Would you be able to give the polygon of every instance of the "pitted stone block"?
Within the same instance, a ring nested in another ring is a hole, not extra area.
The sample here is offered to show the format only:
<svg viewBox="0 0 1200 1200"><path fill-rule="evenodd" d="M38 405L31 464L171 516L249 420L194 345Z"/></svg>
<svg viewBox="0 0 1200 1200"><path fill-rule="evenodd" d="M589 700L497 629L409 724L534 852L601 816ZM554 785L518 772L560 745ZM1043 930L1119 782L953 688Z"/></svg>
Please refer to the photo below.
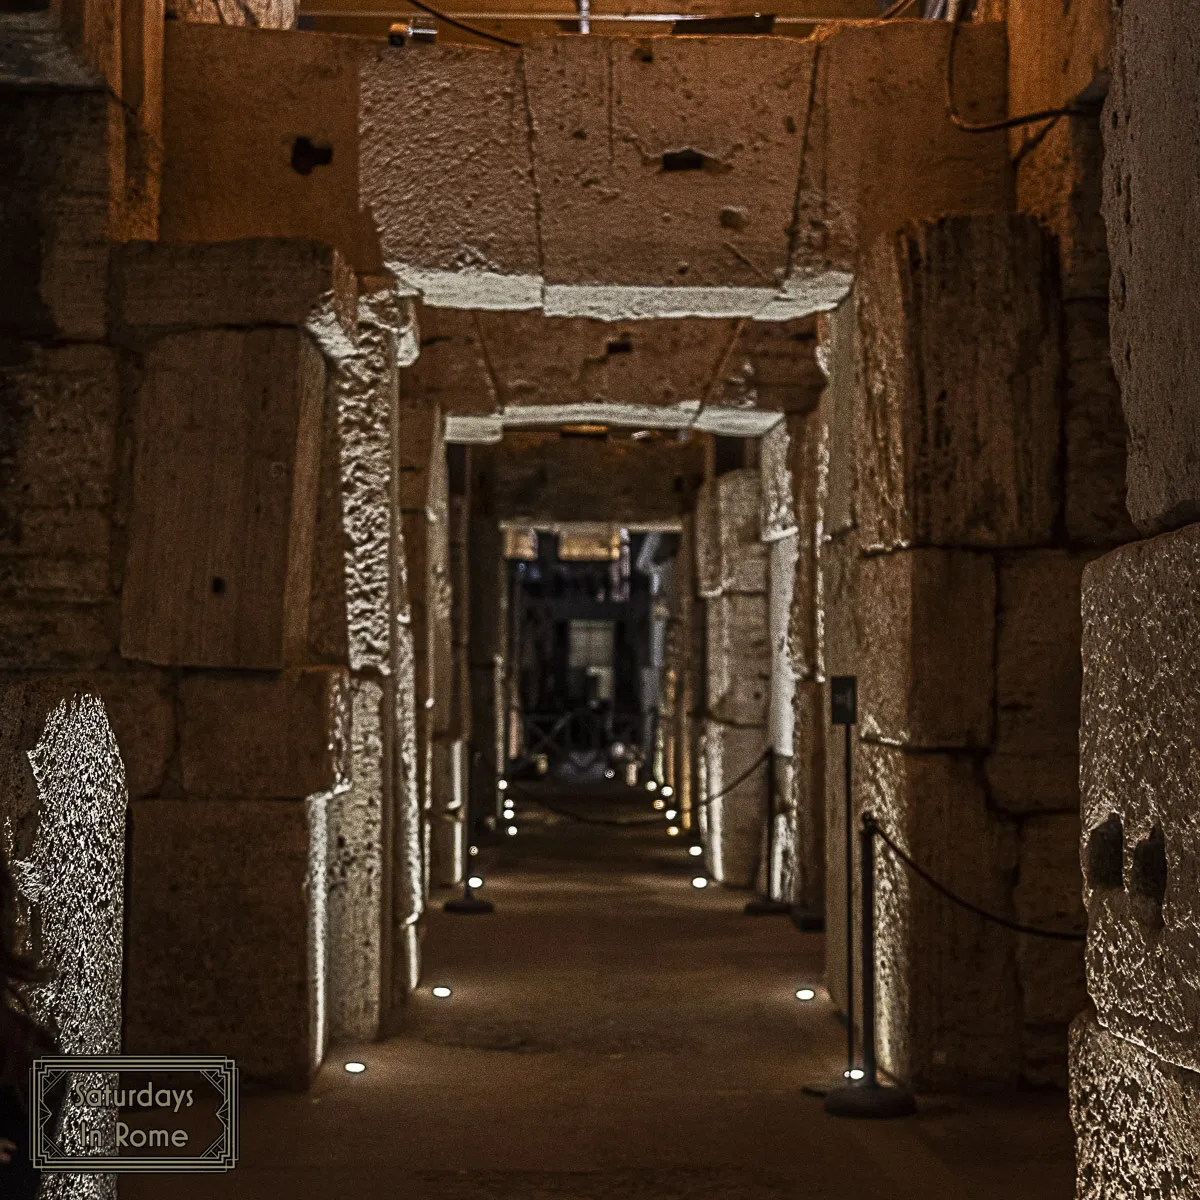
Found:
<svg viewBox="0 0 1200 1200"><path fill-rule="evenodd" d="M735 887L752 887L762 865L767 796L765 765L761 765L744 780L705 806L712 874L717 881ZM702 804L706 797L716 797L737 780L761 755L767 744L765 728L733 726L710 720L705 722L704 758L705 762L704 791L698 798Z"/></svg>
<svg viewBox="0 0 1200 1200"><path fill-rule="evenodd" d="M1115 1034L1134 1040L1163 1058L1194 1070L1200 1067L1195 1031L1200 1022L1200 969L1196 946L1200 917L1194 866L1200 854L1200 747L1194 734L1200 723L1200 524L1125 546L1089 564L1083 575L1083 684L1080 739L1085 895L1089 914L1088 985L1102 1023Z"/></svg>
<svg viewBox="0 0 1200 1200"><path fill-rule="evenodd" d="M772 677L772 661L766 595L729 593L714 597L706 603L707 630L708 708L713 717L728 724L766 726Z"/></svg>

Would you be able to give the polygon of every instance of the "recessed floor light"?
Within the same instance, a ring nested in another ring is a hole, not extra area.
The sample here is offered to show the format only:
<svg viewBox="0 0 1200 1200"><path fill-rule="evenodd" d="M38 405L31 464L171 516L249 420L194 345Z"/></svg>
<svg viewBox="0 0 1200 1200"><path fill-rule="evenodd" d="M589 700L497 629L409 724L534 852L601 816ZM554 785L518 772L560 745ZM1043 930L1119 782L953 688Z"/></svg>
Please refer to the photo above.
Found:
<svg viewBox="0 0 1200 1200"><path fill-rule="evenodd" d="M482 877L478 876L471 876L468 880L468 885L473 888L479 888L485 885Z"/></svg>
<svg viewBox="0 0 1200 1200"><path fill-rule="evenodd" d="M648 780L645 785L646 790L653 792L657 789L657 782L654 780Z"/></svg>
<svg viewBox="0 0 1200 1200"><path fill-rule="evenodd" d="M703 847L694 843L693 845L689 846L688 852L690 856L697 857L703 855Z"/></svg>
<svg viewBox="0 0 1200 1200"><path fill-rule="evenodd" d="M705 889L708 885L708 879L702 876L697 876L692 879L692 887L699 889Z"/></svg>
<svg viewBox="0 0 1200 1200"><path fill-rule="evenodd" d="M844 1072L844 1077L854 1081L860 1081L866 1076L863 1070L859 1068L854 1068Z"/></svg>
<svg viewBox="0 0 1200 1200"><path fill-rule="evenodd" d="M437 998L449 998L452 994L452 990L447 986L438 985L432 988L432 995Z"/></svg>
<svg viewBox="0 0 1200 1200"><path fill-rule="evenodd" d="M800 988L795 994L797 999L805 1002L815 1000L816 993L814 989L810 988Z"/></svg>
<svg viewBox="0 0 1200 1200"><path fill-rule="evenodd" d="M509 825L507 828L507 834L510 836L516 836L518 832L518 828L514 825Z"/></svg>
<svg viewBox="0 0 1200 1200"><path fill-rule="evenodd" d="M661 795L668 798L673 795L673 788L669 785L664 785L661 790Z"/></svg>
<svg viewBox="0 0 1200 1200"><path fill-rule="evenodd" d="M365 1072L367 1066L360 1062L352 1061L344 1064L345 1071L352 1074L357 1074Z"/></svg>
<svg viewBox="0 0 1200 1200"><path fill-rule="evenodd" d="M667 828L667 832L668 836L678 836L680 832L679 827L674 825L672 825Z"/></svg>

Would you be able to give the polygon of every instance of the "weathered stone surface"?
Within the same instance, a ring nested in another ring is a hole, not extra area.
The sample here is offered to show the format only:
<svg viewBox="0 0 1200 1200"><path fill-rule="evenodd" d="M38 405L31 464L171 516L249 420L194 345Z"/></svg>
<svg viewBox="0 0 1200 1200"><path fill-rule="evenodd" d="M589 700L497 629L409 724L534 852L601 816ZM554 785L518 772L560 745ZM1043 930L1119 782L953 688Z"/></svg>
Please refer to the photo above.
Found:
<svg viewBox="0 0 1200 1200"><path fill-rule="evenodd" d="M721 371L721 378L712 396L717 403L731 406L752 405L762 409L798 415L816 408L826 380L816 360L818 317L814 315L790 321L752 321L742 323L738 338Z"/></svg>
<svg viewBox="0 0 1200 1200"><path fill-rule="evenodd" d="M788 421L781 421L760 441L760 507L759 525L762 539L770 543L795 531L796 522L791 465L791 441Z"/></svg>
<svg viewBox="0 0 1200 1200"><path fill-rule="evenodd" d="M987 761L987 777L994 804L1007 811L1019 813L1046 811L1078 812L1079 771L1079 698L1082 685L1080 595L1081 574L1090 556L1053 549L1002 555L997 562L997 627L995 649L996 693L996 732L993 750Z"/></svg>
<svg viewBox="0 0 1200 1200"><path fill-rule="evenodd" d="M464 785L465 742L439 738L434 741L432 766L433 780L433 810L430 817L430 874L432 887L452 886L461 882L466 858L464 839L465 826Z"/></svg>
<svg viewBox="0 0 1200 1200"><path fill-rule="evenodd" d="M1051 541L1059 506L1061 327L1052 240L1033 218L1011 215L942 218L934 222L911 225L874 243L866 256L858 290L865 383L855 437L858 450L856 506L865 549L915 545L968 546L1036 545Z"/></svg>
<svg viewBox="0 0 1200 1200"><path fill-rule="evenodd" d="M173 243L233 242L249 238L302 238L337 247L359 274L378 273L383 267L378 236L360 193L360 65L364 56L386 51L379 43L341 36L171 21L165 28L164 76L171 81L164 98L163 139L166 148L162 189L161 239Z"/></svg>
<svg viewBox="0 0 1200 1200"><path fill-rule="evenodd" d="M934 1090L1014 1084L1021 1074L1022 1008L1015 961L1015 936L952 904L920 881L885 848L877 858L877 992L880 1063L897 1077ZM856 748L855 810L872 812L883 828L925 869L958 894L993 912L1012 917L1011 874L1018 855L1014 829L990 814L973 756L947 753L915 753L892 747L860 743Z"/></svg>
<svg viewBox="0 0 1200 1200"><path fill-rule="evenodd" d="M294 0L168 0L166 12L168 18L186 22L207 23L227 26L285 30L294 28L296 21L296 5Z"/></svg>
<svg viewBox="0 0 1200 1200"><path fill-rule="evenodd" d="M134 420L133 498L122 596L122 655L163 665L278 668L301 654L307 622L318 481L325 365L308 335L296 329L274 328L246 331L213 330L169 335L159 340L148 355Z"/></svg>
<svg viewBox="0 0 1200 1200"><path fill-rule="evenodd" d="M1195 943L1200 922L1194 864L1200 851L1200 750L1193 732L1200 724L1200 592L1200 525L1122 547L1089 564L1083 575L1083 684L1080 739L1083 845L1089 925L1087 960L1089 991L1105 1027L1184 1067L1200 1068L1195 1032L1200 1020L1200 973Z"/></svg>
<svg viewBox="0 0 1200 1200"><path fill-rule="evenodd" d="M742 782L705 806L709 863L713 878L729 887L752 887L761 868L765 836L766 799L765 769L761 766ZM705 791L701 798L716 796L733 783L761 756L766 745L766 731L762 728L732 726L710 720L705 722Z"/></svg>
<svg viewBox="0 0 1200 1200"><path fill-rule="evenodd" d="M342 439L339 394L335 374L334 381L327 380L322 417L320 455L309 608L307 627L307 662L337 665L349 663L349 649L347 589L347 542L342 484Z"/></svg>
<svg viewBox="0 0 1200 1200"><path fill-rule="evenodd" d="M794 705L794 725L788 801L794 832L794 865L792 902L806 911L821 912L825 907L826 850L825 773L825 689L823 683L803 682L796 685Z"/></svg>
<svg viewBox="0 0 1200 1200"><path fill-rule="evenodd" d="M97 672L86 681L102 699L124 766L127 789L130 796L136 798L156 794L162 784L168 763L175 749L175 724L174 697L169 680L163 672L135 670Z"/></svg>
<svg viewBox="0 0 1200 1200"><path fill-rule="evenodd" d="M716 481L717 532L720 558L720 585L723 592L765 593L767 587L767 551L761 540L760 516L761 506L761 481L759 471L754 468L743 468L720 475Z"/></svg>
<svg viewBox="0 0 1200 1200"><path fill-rule="evenodd" d="M816 358L829 381L819 404L820 430L817 437L817 511L823 536L830 537L843 533L855 525L856 415L865 404L862 353L855 300L852 293L838 308L820 319L820 340Z"/></svg>
<svg viewBox="0 0 1200 1200"><path fill-rule="evenodd" d="M851 532L821 542L818 550L818 595L820 672L826 678L836 675L856 674L860 664L860 633L855 604L862 561L855 533Z"/></svg>
<svg viewBox="0 0 1200 1200"><path fill-rule="evenodd" d="M991 741L995 684L994 663L995 572L991 555L926 548L865 557L860 561L853 601L858 641L859 719L864 737L917 748L984 747Z"/></svg>
<svg viewBox="0 0 1200 1200"><path fill-rule="evenodd" d="M126 1052L136 1054L216 1054L233 1056L246 1080L301 1089L309 1082L312 994L317 982L310 977L309 908L306 887L313 848L306 805L299 801L222 799L185 801L147 800L131 804L133 839L127 944L129 984L125 996Z"/></svg>
<svg viewBox="0 0 1200 1200"><path fill-rule="evenodd" d="M1139 0L1121 7L1111 83L1102 123L1105 139L1104 215L1112 264L1111 322L1113 357L1129 431L1128 510L1139 530L1148 535L1200 519L1200 430L1195 419L1194 381L1200 368L1200 341L1194 297L1200 277L1200 245L1180 235L1178 222L1163 215L1190 212L1195 182L1188 166L1200 152L1200 127L1191 117L1200 94L1200 38L1189 21L1190 7L1182 0L1153 4Z"/></svg>
<svg viewBox="0 0 1200 1200"><path fill-rule="evenodd" d="M348 695L346 673L335 668L312 668L287 671L275 676L190 675L180 682L180 746L183 788L190 794L204 797L295 798L344 788L349 777Z"/></svg>
<svg viewBox="0 0 1200 1200"><path fill-rule="evenodd" d="M532 308L541 300L536 194L530 150L529 118L521 55L512 51L445 46L425 47L417 56L408 50L373 46L363 56L361 68L362 199L378 225L383 260L403 284L421 291L430 304L463 308Z"/></svg>
<svg viewBox="0 0 1200 1200"><path fill-rule="evenodd" d="M328 930L327 934L329 1033L332 1039L371 1039L378 1033L385 998L384 961L384 820L393 782L392 730L388 728L389 707L386 690L390 683L354 677L350 684L348 757L350 774L328 802L327 863Z"/></svg>
<svg viewBox="0 0 1200 1200"><path fill-rule="evenodd" d="M1070 1057L1071 1115L1076 1135L1077 1175L1076 1200L1191 1200L1200 1194L1200 1076L1163 1061L1141 1046L1115 1035L1097 1022L1095 1013L1087 1010L1072 1024Z"/></svg>
<svg viewBox="0 0 1200 1200"><path fill-rule="evenodd" d="M772 675L772 659L766 596L732 593L715 596L706 603L707 635L707 695L709 712L716 720L735 725L765 726L767 722Z"/></svg>
<svg viewBox="0 0 1200 1200"><path fill-rule="evenodd" d="M820 656L819 633L821 618L818 606L817 560L820 529L819 489L820 483L820 454L822 427L819 415L816 411L803 415L788 415L788 425L790 436L789 471L793 493L793 507L796 523L795 571L787 637L792 669L797 679L814 680L818 677Z"/></svg>
<svg viewBox="0 0 1200 1200"><path fill-rule="evenodd" d="M121 1053L126 793L120 756L99 697L67 680L45 679L0 690L0 823L4 827L3 848L21 899L21 936L29 935L36 960L53 974L52 981L30 988L28 999L33 1017L56 1031L58 1051L69 1055L111 1055ZM115 1113L89 1108L69 1093L64 1106L59 1140L66 1154L81 1155L98 1143L115 1152ZM60 1175L43 1191L58 1200L106 1200L116 1194L112 1178L101 1175Z"/></svg>
<svg viewBox="0 0 1200 1200"><path fill-rule="evenodd" d="M0 603L0 661L6 669L26 669L102 667L116 651L120 621L116 606L49 604L45 602Z"/></svg>
<svg viewBox="0 0 1200 1200"><path fill-rule="evenodd" d="M212 244L127 243L115 249L112 267L116 316L128 335L142 337L181 328L286 325L307 328L332 356L348 353L356 326L357 284L353 271L336 248L298 239L262 239Z"/></svg>
<svg viewBox="0 0 1200 1200"><path fill-rule="evenodd" d="M780 753L786 755L791 753L796 675L791 652L791 626L794 613L794 592L797 573L798 535L794 533L768 543L769 560L767 605L770 654L770 689L767 722L772 746Z"/></svg>
<svg viewBox="0 0 1200 1200"><path fill-rule="evenodd" d="M1024 1080L1034 1086L1067 1086L1067 1026L1087 1003L1082 944L1025 935L1017 940L1016 958L1024 1021L1023 1048ZM1080 823L1077 813L1033 816L1021 823L1017 881L1013 894L1016 920L1031 927L1083 934L1087 924L1081 898L1082 878L1078 855Z"/></svg>
<svg viewBox="0 0 1200 1200"><path fill-rule="evenodd" d="M1065 306L1067 373L1065 402L1066 474L1066 535L1071 542L1095 545L1114 545L1138 536L1126 507L1126 431L1119 390L1110 359L1107 301L1081 300Z"/></svg>
<svg viewBox="0 0 1200 1200"><path fill-rule="evenodd" d="M401 377L401 388L404 395L440 403L445 411L460 414L493 414L499 412L500 399L485 349L478 312L440 309L422 304L416 307L420 331L420 354Z"/></svg>
<svg viewBox="0 0 1200 1200"><path fill-rule="evenodd" d="M721 568L717 497L715 480L706 480L697 491L694 523L695 541L696 587L697 597L706 598L716 596L721 590Z"/></svg>

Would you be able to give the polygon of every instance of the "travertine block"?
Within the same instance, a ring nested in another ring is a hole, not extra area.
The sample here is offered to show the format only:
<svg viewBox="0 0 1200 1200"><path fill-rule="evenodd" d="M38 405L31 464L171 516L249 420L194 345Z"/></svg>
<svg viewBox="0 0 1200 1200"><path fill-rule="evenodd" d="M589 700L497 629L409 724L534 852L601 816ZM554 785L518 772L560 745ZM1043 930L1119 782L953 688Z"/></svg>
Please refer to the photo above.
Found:
<svg viewBox="0 0 1200 1200"><path fill-rule="evenodd" d="M707 805L707 837L713 877L719 882L734 887L752 887L762 865L767 798L765 766L760 766L741 783ZM704 755L705 759L704 792L698 800L721 793L757 760L766 746L765 728L733 726L710 720L705 722Z"/></svg>
<svg viewBox="0 0 1200 1200"><path fill-rule="evenodd" d="M812 680L818 678L820 660L817 562L818 546L821 423L819 413L815 411L802 416L792 415L787 419L791 437L790 470L797 529L795 573L788 633L788 647L794 672L799 679Z"/></svg>
<svg viewBox="0 0 1200 1200"><path fill-rule="evenodd" d="M1021 1074L1022 1007L1015 962L1015 936L952 904L917 878L885 848L877 857L876 898L877 992L880 1065L918 1087L950 1090L967 1086L1013 1086ZM917 752L861 742L856 751L855 812L871 811L882 826L926 870L958 894L993 912L1012 917L1011 876L1017 857L1015 830L989 811L973 755Z"/></svg>
<svg viewBox="0 0 1200 1200"><path fill-rule="evenodd" d="M348 694L346 672L331 667L290 670L276 676L190 675L180 683L180 747L183 789L195 796L263 798L300 797L341 788L349 778Z"/></svg>
<svg viewBox="0 0 1200 1200"><path fill-rule="evenodd" d="M819 683L801 682L796 685L794 705L794 725L788 803L794 828L795 862L792 901L807 911L819 912L825 909L826 846L825 777L826 767L825 708L825 686Z"/></svg>
<svg viewBox="0 0 1200 1200"><path fill-rule="evenodd" d="M731 593L712 597L705 606L707 623L708 712L717 720L731 724L761 726L766 724L772 676L772 660L767 618L766 596Z"/></svg>
<svg viewBox="0 0 1200 1200"><path fill-rule="evenodd" d="M1011 812L1078 811L1079 762L1078 757L1079 699L1082 682L1080 658L1080 578L1089 556L1048 549L1001 556L997 565L996 733L993 751L987 761L988 780L996 806Z"/></svg>
<svg viewBox="0 0 1200 1200"><path fill-rule="evenodd" d="M148 354L134 422L133 500L123 596L122 655L164 665L277 668L301 654L307 621L318 481L325 365L308 335L285 327L244 332L217 330L171 335L160 339Z"/></svg>
<svg viewBox="0 0 1200 1200"><path fill-rule="evenodd" d="M917 748L979 747L989 745L992 729L995 575L991 556L967 551L920 549L863 557L858 566L858 585L854 599L859 641L859 719L864 736Z"/></svg>
<svg viewBox="0 0 1200 1200"><path fill-rule="evenodd" d="M1200 979L1196 967L1195 940L1200 917L1192 865L1200 851L1195 815L1200 809L1200 665L1200 524L1123 547L1089 564L1083 576L1083 686L1080 733L1083 852L1089 922L1087 965L1089 989L1104 1027L1182 1066L1200 1069L1200 1057L1194 1033L1200 1021Z"/></svg>
<svg viewBox="0 0 1200 1200"><path fill-rule="evenodd" d="M858 674L861 638L855 605L862 562L855 533L853 531L822 541L817 550L817 582L818 610L821 616L819 646L821 673L826 676Z"/></svg>
<svg viewBox="0 0 1200 1200"><path fill-rule="evenodd" d="M1056 276L1052 240L1034 218L1012 215L952 217L911 225L874 243L865 258L858 293L865 382L857 424L857 509L866 550L904 546L1019 546L1050 542L1059 508L1061 314L1056 291L1046 283Z"/></svg>
<svg viewBox="0 0 1200 1200"><path fill-rule="evenodd" d="M115 604L104 606L79 606L38 602L0 603L0 663L7 669L19 670L28 669L101 667L116 650L119 632L119 616Z"/></svg>
<svg viewBox="0 0 1200 1200"><path fill-rule="evenodd" d="M175 245L163 242L132 242L116 247L113 264L116 313L125 335L138 338L175 329L212 327L282 325L308 328L330 352L348 351L356 330L357 282L352 268L334 247L295 238L256 238L242 241Z"/></svg>
<svg viewBox="0 0 1200 1200"><path fill-rule="evenodd" d="M161 672L133 670L129 671L108 671L90 676L88 681L103 700L124 766L126 783L130 797L137 798L155 794L162 784L167 765L175 749L175 722L174 699L169 679Z"/></svg>
<svg viewBox="0 0 1200 1200"><path fill-rule="evenodd" d="M318 981L310 978L309 909L305 888L312 850L306 804L295 801L224 799L189 801L147 800L131 804L133 835L126 947L125 1052L136 1054L216 1054L233 1056L246 1079L278 1086L304 1089L310 1073L310 1011Z"/></svg>
<svg viewBox="0 0 1200 1200"><path fill-rule="evenodd" d="M1071 1115L1076 1137L1076 1200L1193 1200L1200 1192L1200 1076L1162 1060L1139 1044L1131 1042L1100 1026L1093 1011L1086 1011L1072 1024L1070 1049Z"/></svg>
<svg viewBox="0 0 1200 1200"><path fill-rule="evenodd" d="M761 539L760 515L761 507L761 477L756 468L743 468L720 475L716 481L716 513L720 563L720 583L722 592L758 593L767 591L767 550Z"/></svg>
<svg viewBox="0 0 1200 1200"><path fill-rule="evenodd" d="M865 404L862 353L855 297L852 292L835 310L820 317L818 361L828 381L818 408L819 427L816 434L818 465L816 506L824 537L833 537L847 532L855 525L856 415Z"/></svg>
<svg viewBox="0 0 1200 1200"><path fill-rule="evenodd" d="M1113 362L1120 385L1129 441L1127 509L1140 532L1150 534L1200 520L1200 426L1196 425L1194 381L1200 371L1200 312L1193 300L1200 282L1200 252L1187 238L1181 246L1179 223L1168 215L1189 211L1195 181L1188 165L1200 154L1200 127L1192 117L1200 97L1196 39L1163 37L1162 29L1184 29L1192 11L1185 0L1150 3L1139 0L1120 9L1120 34L1115 43L1112 82L1101 123L1105 142L1104 216L1112 265L1111 325Z"/></svg>
<svg viewBox="0 0 1200 1200"><path fill-rule="evenodd" d="M1067 1025L1087 1005L1083 947L1079 943L1026 936L1017 939L1017 970L1023 1006L1023 1046L1024 1080L1036 1086L1067 1086ZM1076 813L1032 816L1021 823L1017 882L1013 893L1017 920L1031 927L1083 934L1087 918L1081 902L1082 878L1078 853L1080 822Z"/></svg>

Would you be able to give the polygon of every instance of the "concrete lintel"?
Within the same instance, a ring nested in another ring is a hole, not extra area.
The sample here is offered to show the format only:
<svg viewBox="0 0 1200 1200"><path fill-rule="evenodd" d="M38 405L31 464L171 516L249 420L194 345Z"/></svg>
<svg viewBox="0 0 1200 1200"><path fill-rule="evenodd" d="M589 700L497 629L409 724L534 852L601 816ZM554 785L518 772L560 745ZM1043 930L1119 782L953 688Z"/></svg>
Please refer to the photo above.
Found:
<svg viewBox="0 0 1200 1200"><path fill-rule="evenodd" d="M445 442L455 444L490 444L499 442L503 439L504 427L503 418L497 415L462 415L450 413L445 417Z"/></svg>

